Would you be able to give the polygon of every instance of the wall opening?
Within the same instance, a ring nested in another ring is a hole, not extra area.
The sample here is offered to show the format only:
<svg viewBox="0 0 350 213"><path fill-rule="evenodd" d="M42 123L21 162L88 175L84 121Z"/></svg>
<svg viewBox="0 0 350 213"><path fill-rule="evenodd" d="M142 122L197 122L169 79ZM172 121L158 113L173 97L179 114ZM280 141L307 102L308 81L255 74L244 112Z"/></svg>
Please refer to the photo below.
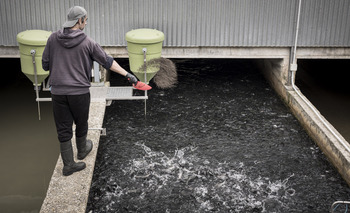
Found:
<svg viewBox="0 0 350 213"><path fill-rule="evenodd" d="M348 131L350 128L350 91L348 73L348 69L350 65L350 60L346 59L298 59L298 70L296 74L296 85L301 91L320 112L337 130L347 141L350 141L350 132Z"/></svg>

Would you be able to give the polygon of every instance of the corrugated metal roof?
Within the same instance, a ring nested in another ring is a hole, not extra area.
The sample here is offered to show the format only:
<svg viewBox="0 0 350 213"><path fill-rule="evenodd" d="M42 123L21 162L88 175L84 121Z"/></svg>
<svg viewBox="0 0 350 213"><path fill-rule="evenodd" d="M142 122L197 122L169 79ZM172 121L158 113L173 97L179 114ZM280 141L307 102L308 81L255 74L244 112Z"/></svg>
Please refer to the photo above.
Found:
<svg viewBox="0 0 350 213"><path fill-rule="evenodd" d="M0 45L17 46L16 36L19 32L30 29L40 29L52 31L58 30L64 22L68 8L74 5L80 5L86 8L89 18L85 32L103 46L126 46L125 33L132 29L143 28L152 28L162 31L165 35L164 46L209 46L250 47L271 46L276 47L293 45L298 0L154 0L59 0L0 0ZM350 46L350 0L302 0L302 6L298 46L341 46L346 47Z"/></svg>

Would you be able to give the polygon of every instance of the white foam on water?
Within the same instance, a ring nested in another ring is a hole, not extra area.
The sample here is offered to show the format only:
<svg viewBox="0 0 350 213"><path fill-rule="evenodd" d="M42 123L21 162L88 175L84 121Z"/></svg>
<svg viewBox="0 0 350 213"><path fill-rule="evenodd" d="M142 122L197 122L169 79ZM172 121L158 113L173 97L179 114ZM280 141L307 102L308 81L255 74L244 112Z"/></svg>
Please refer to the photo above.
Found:
<svg viewBox="0 0 350 213"><path fill-rule="evenodd" d="M247 175L247 169L243 163L211 162L209 160L198 157L196 151L198 147L192 146L188 146L181 149L175 150L173 156L168 156L164 153L155 151L145 145L137 142L136 146L143 150L144 155L136 159L133 159L126 163L122 170L124 175L130 177L129 183L123 188L118 185L113 192L107 193L108 199L113 200L117 202L127 195L137 196L140 202L145 202L147 195L152 196L152 193L168 194L175 185L183 187L197 202L199 209L194 210L199 212L217 210L240 212L257 209L260 212L272 212L276 209L288 209L288 202L295 193L295 190L288 185L289 177L282 180L271 181L268 177L260 177L253 179ZM109 182L117 183L113 178L109 180Z"/></svg>

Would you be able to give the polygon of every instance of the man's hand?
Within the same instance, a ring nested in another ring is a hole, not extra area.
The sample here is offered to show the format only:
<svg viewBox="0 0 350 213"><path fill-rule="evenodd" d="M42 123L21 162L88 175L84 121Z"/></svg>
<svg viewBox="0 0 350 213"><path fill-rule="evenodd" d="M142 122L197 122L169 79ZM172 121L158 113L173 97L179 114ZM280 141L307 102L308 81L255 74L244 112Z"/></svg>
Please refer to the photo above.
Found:
<svg viewBox="0 0 350 213"><path fill-rule="evenodd" d="M136 85L138 81L138 79L133 75L129 73L127 73L125 77L126 77L131 84Z"/></svg>

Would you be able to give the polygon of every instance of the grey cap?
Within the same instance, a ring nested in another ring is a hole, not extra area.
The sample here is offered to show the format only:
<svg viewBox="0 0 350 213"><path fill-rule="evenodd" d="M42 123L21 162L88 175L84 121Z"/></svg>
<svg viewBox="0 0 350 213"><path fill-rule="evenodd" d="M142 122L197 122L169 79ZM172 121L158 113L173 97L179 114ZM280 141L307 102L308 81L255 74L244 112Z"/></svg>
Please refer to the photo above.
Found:
<svg viewBox="0 0 350 213"><path fill-rule="evenodd" d="M68 10L67 19L67 20L63 25L64 28L68 28L72 27L78 22L79 18L83 17L83 16L87 15L87 11L82 7L78 6L73 6Z"/></svg>

